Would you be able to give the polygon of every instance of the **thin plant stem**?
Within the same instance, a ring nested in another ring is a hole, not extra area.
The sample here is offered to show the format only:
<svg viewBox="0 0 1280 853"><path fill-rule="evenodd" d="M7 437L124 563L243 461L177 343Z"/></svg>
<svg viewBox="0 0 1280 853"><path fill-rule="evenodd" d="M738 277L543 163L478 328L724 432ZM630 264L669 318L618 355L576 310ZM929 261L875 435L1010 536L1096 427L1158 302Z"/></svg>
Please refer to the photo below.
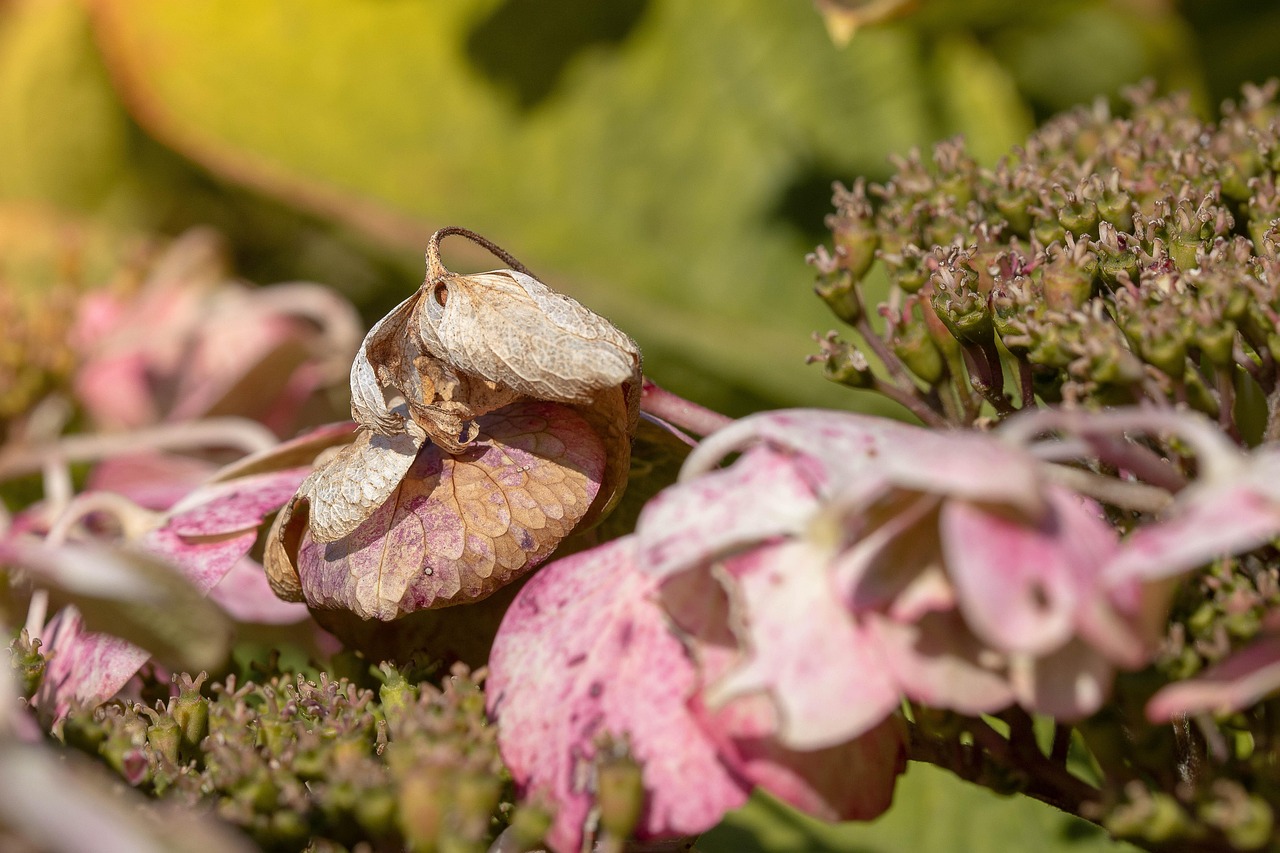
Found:
<svg viewBox="0 0 1280 853"><path fill-rule="evenodd" d="M1121 480L1082 469L1048 463L1041 468L1047 479L1079 493L1117 507L1149 514L1156 514L1168 507L1173 501L1173 495L1164 489L1147 484Z"/></svg>
<svg viewBox="0 0 1280 853"><path fill-rule="evenodd" d="M461 236L482 247L507 264L511 269L537 279L535 275L511 254L483 236L468 229L457 226L448 226L435 231L429 240L426 254L427 262L427 283L434 283L447 276L451 273L444 265L440 256L440 244L444 237L455 235Z"/></svg>
<svg viewBox="0 0 1280 853"><path fill-rule="evenodd" d="M643 380L640 404L641 410L683 430L704 437L733 422L732 418L685 399L659 386L646 376Z"/></svg>

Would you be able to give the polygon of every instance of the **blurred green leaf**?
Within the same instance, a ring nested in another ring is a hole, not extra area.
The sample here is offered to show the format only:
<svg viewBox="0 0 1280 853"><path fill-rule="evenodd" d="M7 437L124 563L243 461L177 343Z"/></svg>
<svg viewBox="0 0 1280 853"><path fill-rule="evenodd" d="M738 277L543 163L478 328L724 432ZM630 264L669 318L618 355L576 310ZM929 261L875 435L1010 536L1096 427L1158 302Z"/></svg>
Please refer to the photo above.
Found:
<svg viewBox="0 0 1280 853"><path fill-rule="evenodd" d="M1027 797L1001 797L930 765L913 762L899 784L892 810L873 823L849 823L833 826L812 820L763 795L757 795L743 808L728 816L722 824L701 838L697 848L705 853L894 853L911 850L935 853L1005 853L1012 850L1034 850L1046 853L1122 853L1136 849L1127 844L1113 841L1099 828Z"/></svg>

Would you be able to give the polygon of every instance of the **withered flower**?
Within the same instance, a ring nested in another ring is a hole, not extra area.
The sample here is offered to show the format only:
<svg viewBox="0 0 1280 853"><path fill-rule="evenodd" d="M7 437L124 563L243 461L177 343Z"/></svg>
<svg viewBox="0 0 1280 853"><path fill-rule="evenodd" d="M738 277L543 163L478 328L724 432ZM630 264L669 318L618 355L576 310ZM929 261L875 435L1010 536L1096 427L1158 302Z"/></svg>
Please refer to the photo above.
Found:
<svg viewBox="0 0 1280 853"><path fill-rule="evenodd" d="M323 610L349 611L362 618L388 620L416 611L482 599L544 560L574 527L597 520L620 496L630 464L630 440L638 418L641 355L632 339L569 297L552 291L505 251L471 231L452 227L439 230L429 242L424 285L370 329L351 369L352 414L359 427L354 441L317 468L280 515L267 544L267 570L278 595ZM510 265L510 269L467 275L446 270L439 256L440 239L455 234L469 238Z"/></svg>

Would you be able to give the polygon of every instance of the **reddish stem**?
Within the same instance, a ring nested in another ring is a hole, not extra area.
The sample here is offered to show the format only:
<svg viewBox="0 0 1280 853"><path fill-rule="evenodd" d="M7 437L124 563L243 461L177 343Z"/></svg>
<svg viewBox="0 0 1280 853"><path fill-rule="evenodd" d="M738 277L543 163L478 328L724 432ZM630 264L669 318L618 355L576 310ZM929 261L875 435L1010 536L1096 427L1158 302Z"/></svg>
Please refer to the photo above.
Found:
<svg viewBox="0 0 1280 853"><path fill-rule="evenodd" d="M706 436L731 423L733 419L683 398L662 388L645 376L643 382L640 406L643 411L688 432L701 436Z"/></svg>

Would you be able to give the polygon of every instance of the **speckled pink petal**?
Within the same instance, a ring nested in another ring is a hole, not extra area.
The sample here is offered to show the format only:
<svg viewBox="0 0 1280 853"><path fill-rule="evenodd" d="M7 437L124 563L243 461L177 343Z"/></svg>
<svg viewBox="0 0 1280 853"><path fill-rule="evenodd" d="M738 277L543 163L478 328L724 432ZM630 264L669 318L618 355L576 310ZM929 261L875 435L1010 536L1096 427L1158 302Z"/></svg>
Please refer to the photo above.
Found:
<svg viewBox="0 0 1280 853"><path fill-rule="evenodd" d="M603 444L584 419L571 408L555 403L523 402L479 418L480 436L466 453L451 457L430 444L424 446L401 483L371 517L345 538L322 544L304 536L296 560L303 597L313 608L348 610L365 619L390 620L411 612L484 598L545 560L584 515L598 491L606 460Z"/></svg>
<svg viewBox="0 0 1280 853"><path fill-rule="evenodd" d="M509 608L492 649L487 693L490 713L496 717L502 755L523 795L545 797L558 809L547 842L559 853L578 851L591 800L589 788L598 739L605 734L628 738L632 755L642 764L646 801L639 832L648 838L697 834L716 824L725 812L744 803L747 791L723 765L687 704L697 685L695 671L680 641L669 631L662 611L653 604L653 581L634 569L634 538L625 537L549 565L529 582Z"/></svg>
<svg viewBox="0 0 1280 853"><path fill-rule="evenodd" d="M1248 707L1280 689L1280 636L1272 634L1262 637L1191 679L1166 685L1153 696L1146 707L1146 718L1154 723L1163 723L1183 714L1192 715L1202 713L1225 714Z"/></svg>
<svg viewBox="0 0 1280 853"><path fill-rule="evenodd" d="M761 547L728 560L724 566L732 578L735 625L745 652L740 663L706 689L707 704L713 708L732 699L766 691L775 703L779 716L778 739L784 746L804 750L823 749L857 736L876 726L900 704L899 692L884 664L880 649L842 602L828 567L830 555L802 540Z"/></svg>
<svg viewBox="0 0 1280 853"><path fill-rule="evenodd" d="M111 698L131 679L151 656L149 652L117 637L85 630L81 616L74 608L63 608L47 625L42 637L44 654L49 658L45 674L34 701L47 725L61 719L74 704L97 705Z"/></svg>
<svg viewBox="0 0 1280 853"><path fill-rule="evenodd" d="M659 580L712 561L731 551L781 535L794 535L803 530L818 506L812 486L790 456L765 447L748 450L731 468L714 471L662 491L646 504L637 522L639 547L638 564L642 570Z"/></svg>
<svg viewBox="0 0 1280 853"><path fill-rule="evenodd" d="M1013 703L1014 696L1001 658L982 645L955 611L936 611L925 614L912 623L903 623L872 612L864 617L869 632L883 651L883 664L891 673L904 695L923 704L971 715L995 712Z"/></svg>
<svg viewBox="0 0 1280 853"><path fill-rule="evenodd" d="M949 500L943 507L940 522L947 573L954 585L961 612L976 635L1002 652L1042 655L1060 647L1075 633L1078 610L1089 596L1102 595L1097 574L1118 548L1114 532L1075 494L1056 487L1046 490L1051 510L1037 523L1009 518L965 501Z"/></svg>
<svg viewBox="0 0 1280 853"><path fill-rule="evenodd" d="M1033 517L1043 512L1042 486L1036 462L1029 454L996 438L976 433L935 431L872 416L813 409L796 409L762 413L741 419L705 438L687 459L681 477L686 480L713 467L729 454L759 443L811 460L816 470L809 473L812 479L825 478L828 496L871 470L901 487L1012 506Z"/></svg>
<svg viewBox="0 0 1280 853"><path fill-rule="evenodd" d="M311 472L310 465L266 472L208 484L193 491L171 509L164 526L177 536L190 537L219 536L257 528L266 516L276 511L288 501Z"/></svg>
<svg viewBox="0 0 1280 853"><path fill-rule="evenodd" d="M720 747L721 755L740 775L777 798L810 815L826 821L870 820L882 814L891 804L897 777L906 767L906 744L901 720L892 716L857 738L824 749L799 751L786 748L776 740L776 715L771 701L759 695L738 700L714 712L700 710L708 716L703 726Z"/></svg>
<svg viewBox="0 0 1280 853"><path fill-rule="evenodd" d="M1155 580L1177 576L1222 556L1244 552L1264 544L1280 533L1280 500L1265 493L1253 483L1244 482L1193 486L1179 495L1178 504L1169 519L1142 526L1124 541L1121 551L1106 568L1107 577L1117 582L1127 579Z"/></svg>

